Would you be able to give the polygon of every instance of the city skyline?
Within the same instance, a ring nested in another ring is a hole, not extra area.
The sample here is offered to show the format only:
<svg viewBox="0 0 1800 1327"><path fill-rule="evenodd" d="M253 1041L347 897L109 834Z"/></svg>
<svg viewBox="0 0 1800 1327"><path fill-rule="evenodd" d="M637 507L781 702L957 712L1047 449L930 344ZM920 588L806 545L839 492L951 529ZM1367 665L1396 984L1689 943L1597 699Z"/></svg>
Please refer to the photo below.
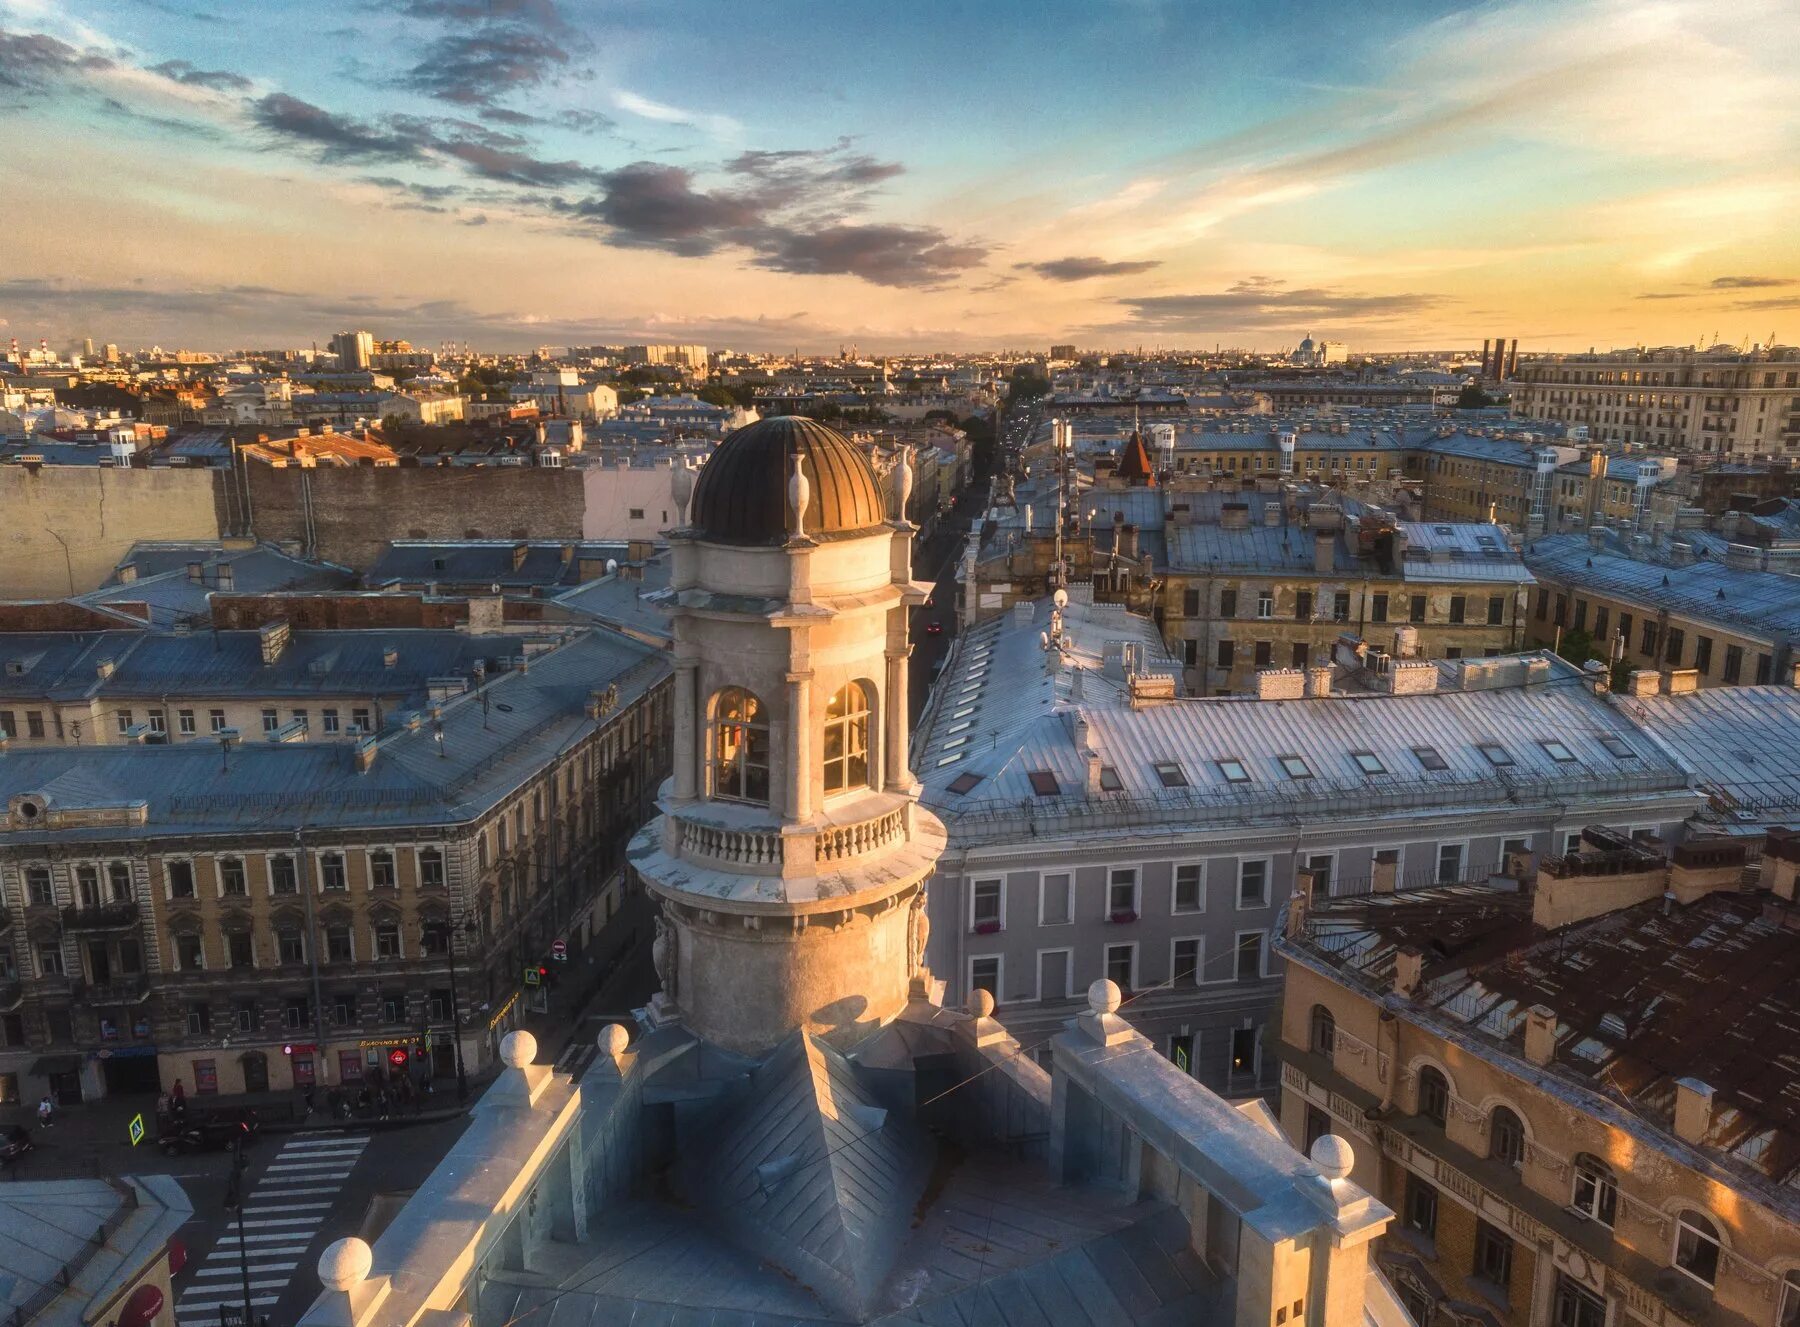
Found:
<svg viewBox="0 0 1800 1327"><path fill-rule="evenodd" d="M1396 4L1368 16L1312 4L1211 10L1154 0L974 13L946 5L865 14L797 4L755 12L524 0L398 0L374 5L259 5L254 25L198 1L69 4L0 0L0 101L15 129L0 145L12 189L8 272L0 278L0 336L219 346L321 342L343 327L516 350L543 342L689 339L756 350L975 349L1070 341L1088 345L1281 348L1311 333L1366 350L1468 344L1499 328L1531 350L1796 339L1800 269L1782 224L1800 197L1800 114L1784 96L1800 37L1774 3Z"/></svg>

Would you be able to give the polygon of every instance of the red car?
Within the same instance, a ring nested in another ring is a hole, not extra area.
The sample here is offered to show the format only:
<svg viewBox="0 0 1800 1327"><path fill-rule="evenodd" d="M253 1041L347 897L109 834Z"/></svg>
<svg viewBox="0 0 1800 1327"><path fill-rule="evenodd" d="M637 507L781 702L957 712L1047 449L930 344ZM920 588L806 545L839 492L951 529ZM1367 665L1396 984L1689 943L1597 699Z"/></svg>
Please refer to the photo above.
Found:
<svg viewBox="0 0 1800 1327"><path fill-rule="evenodd" d="M943 628L942 624L935 620L928 623L925 628L926 635L937 635L942 634Z"/></svg>

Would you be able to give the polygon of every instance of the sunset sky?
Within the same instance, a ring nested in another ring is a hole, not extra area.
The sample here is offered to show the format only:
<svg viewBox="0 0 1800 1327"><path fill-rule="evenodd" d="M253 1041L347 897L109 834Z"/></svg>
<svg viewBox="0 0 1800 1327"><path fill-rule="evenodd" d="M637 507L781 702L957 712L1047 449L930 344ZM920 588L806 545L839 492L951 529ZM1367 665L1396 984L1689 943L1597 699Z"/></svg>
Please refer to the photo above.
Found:
<svg viewBox="0 0 1800 1327"><path fill-rule="evenodd" d="M1503 333L1534 349L1800 338L1800 38L1793 0L1588 0L1485 4L1136 0L986 4L673 0L0 0L0 336L202 347L302 345L352 325L430 345L451 337L493 350L648 338L752 349L896 351L995 347L1289 345L1308 333L1367 349L1471 345Z"/></svg>

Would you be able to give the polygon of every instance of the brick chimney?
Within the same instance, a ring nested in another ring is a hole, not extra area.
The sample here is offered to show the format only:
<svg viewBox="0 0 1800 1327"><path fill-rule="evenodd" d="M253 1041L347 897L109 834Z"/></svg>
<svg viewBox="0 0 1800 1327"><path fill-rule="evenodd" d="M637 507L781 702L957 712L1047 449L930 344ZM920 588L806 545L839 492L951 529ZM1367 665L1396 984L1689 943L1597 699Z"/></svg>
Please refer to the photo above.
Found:
<svg viewBox="0 0 1800 1327"><path fill-rule="evenodd" d="M1711 893L1736 890L1742 881L1746 857L1745 847L1741 841L1722 839L1683 841L1670 854L1668 890L1682 906L1686 906Z"/></svg>
<svg viewBox="0 0 1800 1327"><path fill-rule="evenodd" d="M1711 1127L1713 1111L1714 1088L1702 1081L1689 1076L1677 1080L1674 1120L1675 1133L1682 1141L1697 1145L1703 1141Z"/></svg>
<svg viewBox="0 0 1800 1327"><path fill-rule="evenodd" d="M1255 695L1261 700L1280 700L1299 699L1304 696L1306 677L1302 669L1265 669L1257 671L1254 677Z"/></svg>
<svg viewBox="0 0 1800 1327"><path fill-rule="evenodd" d="M1632 670L1627 683L1626 694L1637 697L1653 696L1659 693L1660 676L1656 671L1647 669Z"/></svg>
<svg viewBox="0 0 1800 1327"><path fill-rule="evenodd" d="M1327 530L1316 530L1314 534L1313 564L1315 572L1324 575L1330 574L1335 569L1336 532Z"/></svg>
<svg viewBox="0 0 1800 1327"><path fill-rule="evenodd" d="M1395 849L1383 849L1376 852L1372 865L1372 891L1376 894L1391 894L1396 893L1399 859L1399 852Z"/></svg>
<svg viewBox="0 0 1800 1327"><path fill-rule="evenodd" d="M1423 984L1423 952L1416 947L1408 946L1397 951L1394 960L1393 989L1396 994L1409 999L1417 995Z"/></svg>

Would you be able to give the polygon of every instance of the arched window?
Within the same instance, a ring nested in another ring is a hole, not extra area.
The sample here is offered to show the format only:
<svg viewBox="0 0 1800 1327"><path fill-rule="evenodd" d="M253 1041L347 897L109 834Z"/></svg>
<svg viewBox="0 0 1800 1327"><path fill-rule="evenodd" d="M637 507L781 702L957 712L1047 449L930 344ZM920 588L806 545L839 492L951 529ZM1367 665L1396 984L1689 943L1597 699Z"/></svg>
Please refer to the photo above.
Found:
<svg viewBox="0 0 1800 1327"><path fill-rule="evenodd" d="M1716 1227L1709 1218L1694 1209L1682 1211L1678 1219L1674 1259L1675 1266L1710 1287L1715 1283L1720 1257L1721 1241Z"/></svg>
<svg viewBox="0 0 1800 1327"><path fill-rule="evenodd" d="M1420 1069L1418 1096L1419 1104L1418 1113L1440 1127L1444 1127L1447 1123L1450 1092L1448 1082L1443 1073L1433 1067L1428 1066Z"/></svg>
<svg viewBox="0 0 1800 1327"><path fill-rule="evenodd" d="M711 795L718 798L767 804L769 800L769 764L770 742L766 710L761 701L745 689L729 686L716 694L713 704L709 765L711 773Z"/></svg>
<svg viewBox="0 0 1800 1327"><path fill-rule="evenodd" d="M1310 1046L1312 1052L1329 1058L1334 1054L1336 1037L1335 1020L1330 1010L1322 1005L1315 1005L1311 1011Z"/></svg>
<svg viewBox="0 0 1800 1327"><path fill-rule="evenodd" d="M1590 1154L1578 1153L1574 1159L1573 1205L1579 1212L1609 1227L1614 1224L1617 1204L1617 1190L1616 1179L1611 1169L1604 1162Z"/></svg>
<svg viewBox="0 0 1800 1327"><path fill-rule="evenodd" d="M1779 1327L1800 1327L1800 1269L1787 1272L1783 1282L1780 1314L1778 1319Z"/></svg>
<svg viewBox="0 0 1800 1327"><path fill-rule="evenodd" d="M1496 1106L1491 1113L1489 1124L1490 1156L1515 1169L1521 1168L1524 1160L1525 1134L1523 1123L1516 1113L1504 1106Z"/></svg>
<svg viewBox="0 0 1800 1327"><path fill-rule="evenodd" d="M832 696L827 708L822 749L825 793L865 788L869 784L870 755L869 734L871 713L868 693L861 684L852 681Z"/></svg>

